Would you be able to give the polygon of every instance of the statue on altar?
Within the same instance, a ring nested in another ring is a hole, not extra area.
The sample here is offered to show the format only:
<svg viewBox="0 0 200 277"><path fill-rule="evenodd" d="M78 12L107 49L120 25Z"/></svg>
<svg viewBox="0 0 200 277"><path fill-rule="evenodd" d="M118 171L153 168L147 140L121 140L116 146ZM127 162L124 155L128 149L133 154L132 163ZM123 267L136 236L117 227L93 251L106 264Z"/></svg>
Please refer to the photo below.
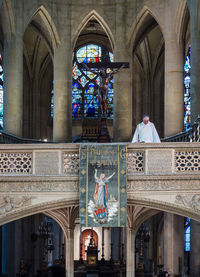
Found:
<svg viewBox="0 0 200 277"><path fill-rule="evenodd" d="M93 237L93 230L92 232L89 245L86 251L85 251L87 254L87 259L88 265L92 265L93 266L97 264L98 258L98 253L99 251L96 245L95 246L95 241Z"/></svg>

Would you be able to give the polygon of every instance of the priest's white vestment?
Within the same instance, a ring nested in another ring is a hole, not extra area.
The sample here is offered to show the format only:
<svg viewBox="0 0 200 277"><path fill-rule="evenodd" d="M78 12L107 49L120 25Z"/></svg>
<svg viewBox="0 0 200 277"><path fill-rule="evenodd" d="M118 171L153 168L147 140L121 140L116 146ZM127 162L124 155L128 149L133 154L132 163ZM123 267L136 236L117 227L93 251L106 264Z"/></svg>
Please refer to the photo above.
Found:
<svg viewBox="0 0 200 277"><path fill-rule="evenodd" d="M144 122L140 122L142 123L138 124L133 137L132 142L133 143L139 142L152 143L159 143L161 142L159 136L153 123L151 122L146 123L148 124L144 124Z"/></svg>

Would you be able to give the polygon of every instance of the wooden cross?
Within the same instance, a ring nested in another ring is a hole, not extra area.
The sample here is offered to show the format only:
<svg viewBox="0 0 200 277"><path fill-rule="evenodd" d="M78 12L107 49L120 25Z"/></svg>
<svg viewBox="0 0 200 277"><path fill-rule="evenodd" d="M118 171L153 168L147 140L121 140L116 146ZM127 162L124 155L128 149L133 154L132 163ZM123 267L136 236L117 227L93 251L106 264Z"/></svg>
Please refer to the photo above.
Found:
<svg viewBox="0 0 200 277"><path fill-rule="evenodd" d="M106 48L102 47L102 58L101 62L97 63L79 63L78 66L82 68L86 68L89 71L101 77L101 79L99 88L99 101L101 113L101 128L100 133L99 142L110 142L110 138L108 133L106 121L107 117L107 105L108 101L107 97L108 91L108 85L113 75L118 73L121 69L125 68L129 68L129 63L125 62L110 62L109 59L109 53Z"/></svg>
<svg viewBox="0 0 200 277"><path fill-rule="evenodd" d="M82 68L86 68L89 71L101 77L100 87L99 94L99 100L101 112L101 118L106 118L107 116L107 104L108 100L107 99L108 89L108 85L113 75L117 73L123 68L129 68L129 63L127 62L110 62L109 59L109 53L105 47L102 47L102 58L101 62L97 63L79 63L78 66Z"/></svg>

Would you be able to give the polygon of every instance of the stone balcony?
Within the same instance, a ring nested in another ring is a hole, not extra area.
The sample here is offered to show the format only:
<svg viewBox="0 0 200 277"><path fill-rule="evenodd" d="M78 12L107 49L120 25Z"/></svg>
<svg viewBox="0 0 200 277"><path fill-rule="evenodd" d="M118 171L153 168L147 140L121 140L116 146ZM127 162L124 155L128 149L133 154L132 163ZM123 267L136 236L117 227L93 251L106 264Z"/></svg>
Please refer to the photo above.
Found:
<svg viewBox="0 0 200 277"><path fill-rule="evenodd" d="M78 206L79 200L79 144L13 144L5 145L0 145L0 225L21 217L37 213L74 205ZM160 144L127 144L127 197L128 205L137 205L153 209L171 212L190 217L200 221L200 143L162 143Z"/></svg>

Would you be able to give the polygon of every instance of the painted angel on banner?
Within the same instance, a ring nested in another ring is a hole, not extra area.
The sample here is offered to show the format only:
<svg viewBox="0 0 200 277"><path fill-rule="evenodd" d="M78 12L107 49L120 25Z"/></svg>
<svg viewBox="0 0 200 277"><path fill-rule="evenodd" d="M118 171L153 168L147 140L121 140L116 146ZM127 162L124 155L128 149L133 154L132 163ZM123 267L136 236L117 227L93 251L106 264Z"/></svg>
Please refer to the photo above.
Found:
<svg viewBox="0 0 200 277"><path fill-rule="evenodd" d="M97 177L97 169L95 169L95 174L94 176L96 184L95 191L94 195L93 195L96 207L99 207L97 208L102 209L103 207L107 208L106 202L108 194L107 185L108 181L114 176L115 172L113 174L106 178L105 174L103 173L100 174L100 177Z"/></svg>

